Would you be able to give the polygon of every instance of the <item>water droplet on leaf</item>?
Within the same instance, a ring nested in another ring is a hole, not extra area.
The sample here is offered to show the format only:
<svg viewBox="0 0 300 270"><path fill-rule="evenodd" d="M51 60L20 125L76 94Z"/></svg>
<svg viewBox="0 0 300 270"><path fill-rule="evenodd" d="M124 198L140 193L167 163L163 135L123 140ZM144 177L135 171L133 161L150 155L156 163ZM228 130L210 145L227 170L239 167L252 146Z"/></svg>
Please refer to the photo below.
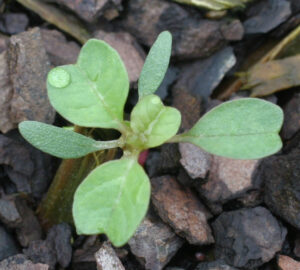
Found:
<svg viewBox="0 0 300 270"><path fill-rule="evenodd" d="M69 84L71 80L70 74L68 72L61 68L58 67L51 70L48 75L48 82L54 87L59 88L63 88L69 85Z"/></svg>

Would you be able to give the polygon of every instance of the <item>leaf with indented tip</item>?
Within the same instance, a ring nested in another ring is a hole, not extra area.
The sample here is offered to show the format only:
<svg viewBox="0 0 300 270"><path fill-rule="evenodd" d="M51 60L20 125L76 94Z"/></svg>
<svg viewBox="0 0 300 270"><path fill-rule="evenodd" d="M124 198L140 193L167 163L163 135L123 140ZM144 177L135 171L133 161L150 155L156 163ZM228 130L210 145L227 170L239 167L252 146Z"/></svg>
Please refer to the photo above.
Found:
<svg viewBox="0 0 300 270"><path fill-rule="evenodd" d="M152 46L146 59L138 83L138 90L140 98L147 95L152 94L157 90L163 80L169 65L172 47L172 36L169 31L165 31L160 34L155 42Z"/></svg>
<svg viewBox="0 0 300 270"><path fill-rule="evenodd" d="M283 121L283 112L278 106L264 100L252 98L246 98L237 100L226 102L216 107L204 115L195 125L191 130L184 134L179 136L180 141L189 142L194 144L200 147L204 150L213 154L236 159L258 159L276 153L283 146L279 134Z"/></svg>
<svg viewBox="0 0 300 270"><path fill-rule="evenodd" d="M128 142L132 144L141 149L145 149L158 146L162 144L172 137L176 134L179 128L181 120L181 116L180 112L176 109L171 107L164 106L162 102L158 96L154 95L148 95L141 99L134 108L131 114L131 119L130 124L134 134L128 138Z"/></svg>
<svg viewBox="0 0 300 270"><path fill-rule="evenodd" d="M92 171L80 185L75 193L73 207L73 215L76 229L79 234L84 234L88 235L105 233L113 244L118 247L124 245L134 233L145 215L147 210L150 198L150 182L142 167L134 159L127 157L120 160L116 160L105 163Z"/></svg>
<svg viewBox="0 0 300 270"><path fill-rule="evenodd" d="M71 158L78 158L84 156L89 153L94 152L98 150L97 143L95 140L69 130L63 128L59 128L51 125L34 121L25 121L19 124L19 130L22 135L27 141L40 150L47 153L57 157L66 159Z"/></svg>
<svg viewBox="0 0 300 270"><path fill-rule="evenodd" d="M49 72L47 82L48 95L52 105L64 118L77 125L85 127L96 127L122 129L123 113L124 105L128 96L129 82L127 72L123 63L117 52L107 44L102 41L91 39L82 47L77 63L78 64L62 66L55 68Z"/></svg>

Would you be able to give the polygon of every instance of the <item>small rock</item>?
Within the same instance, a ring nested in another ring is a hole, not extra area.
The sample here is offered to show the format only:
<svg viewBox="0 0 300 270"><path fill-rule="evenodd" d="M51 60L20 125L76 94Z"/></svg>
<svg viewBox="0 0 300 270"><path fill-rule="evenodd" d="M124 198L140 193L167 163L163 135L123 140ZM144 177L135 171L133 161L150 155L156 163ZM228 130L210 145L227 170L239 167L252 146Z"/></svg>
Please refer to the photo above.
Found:
<svg viewBox="0 0 300 270"><path fill-rule="evenodd" d="M27 247L31 241L40 240L42 237L42 230L38 220L33 211L31 208L29 208L25 201L17 198L16 202L17 208L22 218L21 223L15 227L17 236L19 242L23 247Z"/></svg>
<svg viewBox="0 0 300 270"><path fill-rule="evenodd" d="M263 1L260 1L256 4L251 7L248 12L249 19L244 22L245 34L251 34L266 33L272 30L278 26L285 21L291 14L291 6L289 2L285 0L267 0Z"/></svg>
<svg viewBox="0 0 300 270"><path fill-rule="evenodd" d="M300 129L300 93L296 93L293 97L284 107L284 122L282 130L282 136L286 139L291 139Z"/></svg>
<svg viewBox="0 0 300 270"><path fill-rule="evenodd" d="M156 176L168 173L172 173L174 174L177 172L179 164L180 155L177 144L165 144L161 146L161 151L160 153L156 151L150 152L146 161L146 167L150 177Z"/></svg>
<svg viewBox="0 0 300 270"><path fill-rule="evenodd" d="M97 236L88 236L81 248L74 251L72 258L72 269L77 270L85 270L96 269L96 264L95 253L101 248L102 244L97 238Z"/></svg>
<svg viewBox="0 0 300 270"><path fill-rule="evenodd" d="M197 186L198 192L208 201L212 203L223 203L229 200L234 199L240 197L248 191L258 189L260 186L260 182L258 177L254 177L258 163L258 160L239 160L226 158L217 156L213 156L212 163L207 183Z"/></svg>
<svg viewBox="0 0 300 270"><path fill-rule="evenodd" d="M144 62L145 58L145 54L142 48L133 37L128 33L124 32L120 32L116 33L110 32L110 33L99 30L94 35L97 39L103 40L113 47L120 55L126 67L129 77L130 82L132 83L137 81L140 75Z"/></svg>
<svg viewBox="0 0 300 270"><path fill-rule="evenodd" d="M182 158L180 160L181 165L184 167L189 176L193 179L201 178L205 178L210 167L212 159L212 156L198 147L192 144L186 143L180 143L179 145L179 149Z"/></svg>
<svg viewBox="0 0 300 270"><path fill-rule="evenodd" d="M17 254L19 255L12 256L0 262L0 269L3 270L47 270L49 269L48 265L37 263L39 264L34 264L33 262L29 260L22 254Z"/></svg>
<svg viewBox="0 0 300 270"><path fill-rule="evenodd" d="M25 31L28 25L29 21L29 20L26 14L20 13L4 13L1 19L0 26L0 31L10 35L17 34Z"/></svg>
<svg viewBox="0 0 300 270"><path fill-rule="evenodd" d="M57 3L65 5L67 7L73 11L80 17L88 22L92 22L94 21L102 15L107 10L115 9L116 11L121 10L121 4L122 0L79 0L75 1L71 0L56 0Z"/></svg>
<svg viewBox="0 0 300 270"><path fill-rule="evenodd" d="M212 224L214 232L216 244L215 251L216 258L225 260L226 263L234 267L249 268L255 268L271 260L277 252L281 250L287 231L272 215L266 208L260 207L256 207L256 208L244 209L222 213Z"/></svg>
<svg viewBox="0 0 300 270"><path fill-rule="evenodd" d="M294 14L298 13L300 10L300 2L297 0L288 0L291 4L291 9Z"/></svg>
<svg viewBox="0 0 300 270"><path fill-rule="evenodd" d="M61 267L66 268L70 263L72 255L71 238L71 229L69 225L63 223L53 226L48 232L46 240L42 240L34 241L30 242L28 249L24 249L24 254L28 256L33 262L38 263L44 263L48 265L50 270L55 268L55 264L59 263Z"/></svg>
<svg viewBox="0 0 300 270"><path fill-rule="evenodd" d="M25 201L14 196L7 196L0 199L0 221L10 228L16 229L17 237L21 246L26 247L32 241L41 239L42 231L39 223L34 213L27 205Z"/></svg>
<svg viewBox="0 0 300 270"><path fill-rule="evenodd" d="M144 44L150 47L157 37L160 32L167 29L173 34L173 55L178 58L184 59L191 58L207 57L223 46L226 42L220 30L221 22L203 19L199 14L190 12L186 9L178 4L166 1L156 0L132 0L128 2L126 19L120 23L126 28Z"/></svg>
<svg viewBox="0 0 300 270"><path fill-rule="evenodd" d="M187 239L190 244L201 245L210 244L214 242L210 227L207 222L207 218L212 217L205 207L189 189L185 189L181 186L170 176L161 176L163 177L151 178L152 190L152 201L160 217L174 229L177 234Z"/></svg>
<svg viewBox="0 0 300 270"><path fill-rule="evenodd" d="M14 197L9 197L11 198L1 198L0 201L0 220L1 222L9 227L14 227L18 226L21 222L22 219L21 216L18 211L15 202Z"/></svg>
<svg viewBox="0 0 300 270"><path fill-rule="evenodd" d="M0 34L0 54L2 54L3 50L4 52L7 47L7 43L8 37ZM0 71L0 75L2 75L2 71ZM2 90L2 87L0 84L1 88ZM2 63L2 60L1 61Z"/></svg>
<svg viewBox="0 0 300 270"><path fill-rule="evenodd" d="M1 261L7 258L16 254L18 254L18 250L17 246L15 242L9 233L0 225L0 261Z"/></svg>
<svg viewBox="0 0 300 270"><path fill-rule="evenodd" d="M128 242L132 253L135 255L142 265L144 265L147 270L162 270L164 267L171 259L182 245L184 241L176 235L167 225L163 223L157 218L153 216L148 215L141 224L138 228L133 237Z"/></svg>
<svg viewBox="0 0 300 270"><path fill-rule="evenodd" d="M41 29L41 34L44 46L52 66L55 66L71 64L75 64L80 51L80 47L76 43L72 41L67 41L66 37L60 32L56 30Z"/></svg>
<svg viewBox="0 0 300 270"><path fill-rule="evenodd" d="M46 241L50 245L52 250L55 251L56 255L57 261L61 267L66 268L70 264L72 255L71 236L72 238L71 228L68 224L64 223L63 223L56 225L51 228L48 233Z"/></svg>
<svg viewBox="0 0 300 270"><path fill-rule="evenodd" d="M299 258L300 258L300 236L298 235L295 241L294 245L294 249L293 251L295 255Z"/></svg>
<svg viewBox="0 0 300 270"><path fill-rule="evenodd" d="M200 96L206 100L207 100L214 90L219 84L229 70L235 65L236 61L235 56L231 47L225 47L225 48L217 52L208 58L194 62L193 64L187 66L181 74L179 79L174 88L178 88L183 89L188 92L197 96Z"/></svg>
<svg viewBox="0 0 300 270"><path fill-rule="evenodd" d="M237 199L237 201L241 203L243 207L255 207L263 203L263 195L261 190L251 190L243 195L242 197Z"/></svg>
<svg viewBox="0 0 300 270"><path fill-rule="evenodd" d="M291 150L288 153L267 158L262 161L260 176L265 185L264 188L264 200L270 210L298 229L300 229L300 153L300 136L296 136L292 143L295 143L295 147Z"/></svg>
<svg viewBox="0 0 300 270"><path fill-rule="evenodd" d="M155 93L157 95L163 100L168 96L169 87L174 83L177 78L179 71L180 70L173 66L170 66L167 71L165 76L161 84L158 89Z"/></svg>
<svg viewBox="0 0 300 270"><path fill-rule="evenodd" d="M15 192L22 192L32 194L36 198L40 198L48 187L49 182L52 178L51 169L51 157L36 149L20 138L19 134L15 132L11 132L10 135L14 135L15 139L0 135L0 164L2 164L5 172L11 181L15 184L16 188Z"/></svg>
<svg viewBox="0 0 300 270"><path fill-rule="evenodd" d="M242 39L244 35L244 28L240 20L235 19L235 20L232 21L228 23L224 23L221 25L221 29L222 33L226 40L235 41L237 41L242 40Z"/></svg>
<svg viewBox="0 0 300 270"><path fill-rule="evenodd" d="M5 92L4 96L0 98L1 113L0 116L0 130L5 133L10 130L16 127L19 122L26 120L34 120L53 124L55 113L49 102L46 89L46 77L49 70L49 61L44 47L39 28L33 28L32 30L21 33L10 38L7 51L5 55L7 60L7 64L9 72L7 75L11 85L10 89Z"/></svg>
<svg viewBox="0 0 300 270"><path fill-rule="evenodd" d="M115 252L114 250L109 243L105 242L101 248L95 255L96 260L97 264L97 269L100 270L125 270L125 269Z"/></svg>
<svg viewBox="0 0 300 270"><path fill-rule="evenodd" d="M41 263L45 264L49 266L49 270L54 270L57 262L56 256L55 252L49 244L48 242L40 240L36 240L38 241L33 241L29 244L28 248L23 250L23 253L34 263Z"/></svg>
<svg viewBox="0 0 300 270"><path fill-rule="evenodd" d="M237 269L228 265L223 261L222 260L218 260L216 261L210 262L206 262L198 264L196 268L193 270L237 270Z"/></svg>
<svg viewBox="0 0 300 270"><path fill-rule="evenodd" d="M181 113L181 129L186 130L188 130L194 126L199 119L202 111L202 98L194 93L189 92L184 85L182 85L176 84L172 89L173 102L173 106L178 109Z"/></svg>
<svg viewBox="0 0 300 270"><path fill-rule="evenodd" d="M277 263L279 268L279 270L296 270L300 269L300 262L293 259L287 256L281 255L279 255L277 259Z"/></svg>

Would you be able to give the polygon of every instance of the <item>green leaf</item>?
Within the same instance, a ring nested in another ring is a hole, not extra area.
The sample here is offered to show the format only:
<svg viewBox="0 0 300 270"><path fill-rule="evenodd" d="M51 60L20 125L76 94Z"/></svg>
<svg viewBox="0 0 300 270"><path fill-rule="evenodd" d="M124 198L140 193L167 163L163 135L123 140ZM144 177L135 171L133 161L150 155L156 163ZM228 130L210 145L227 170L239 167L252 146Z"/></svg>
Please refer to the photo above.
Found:
<svg viewBox="0 0 300 270"><path fill-rule="evenodd" d="M93 170L80 185L75 193L73 207L73 215L76 227L78 233L90 235L95 234L105 233L115 246L122 246L128 241L135 231L146 214L150 198L150 185L149 180L143 169L134 159L128 158L121 158L123 159L107 162Z"/></svg>
<svg viewBox="0 0 300 270"><path fill-rule="evenodd" d="M162 102L158 96L154 95L148 95L141 99L134 108L131 114L131 120L130 124L134 134L128 138L128 142L132 144L141 149L145 149L158 146L162 144L172 137L176 134L179 128L181 120L181 115L179 111L175 108L169 107L164 106Z"/></svg>
<svg viewBox="0 0 300 270"><path fill-rule="evenodd" d="M129 84L128 76L122 60L116 51L103 41L91 39L82 48L76 65L68 65L55 68L49 72L47 82L48 94L51 104L64 118L77 125L85 127L96 127L122 129L123 113L124 105L128 96Z"/></svg>
<svg viewBox="0 0 300 270"><path fill-rule="evenodd" d="M278 106L264 100L252 98L247 98L226 102L216 107L204 115L191 130L181 136L181 141L190 142L213 154L231 158L242 159L258 159L276 153L282 147L282 143L278 134L281 128L283 121L283 112Z"/></svg>
<svg viewBox="0 0 300 270"><path fill-rule="evenodd" d="M22 135L27 141L40 150L57 157L66 159L71 158L76 158L84 156L89 153L94 152L98 150L97 143L95 140L69 130L63 128L59 128L51 125L34 121L25 121L19 124L19 130Z"/></svg>
<svg viewBox="0 0 300 270"><path fill-rule="evenodd" d="M166 72L168 68L171 54L172 46L172 37L169 31L165 31L160 34L155 42L152 46L148 55L145 61L138 83L138 90L140 98L147 95L152 94L157 90L164 78Z"/></svg>

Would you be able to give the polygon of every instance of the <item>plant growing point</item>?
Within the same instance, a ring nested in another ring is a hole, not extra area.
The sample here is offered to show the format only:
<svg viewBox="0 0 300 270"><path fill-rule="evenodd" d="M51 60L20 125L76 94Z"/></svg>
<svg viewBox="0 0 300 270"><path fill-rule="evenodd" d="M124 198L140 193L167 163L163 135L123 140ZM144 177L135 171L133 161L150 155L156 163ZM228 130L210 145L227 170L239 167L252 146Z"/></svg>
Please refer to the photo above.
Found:
<svg viewBox="0 0 300 270"><path fill-rule="evenodd" d="M181 121L181 116L179 110L164 105L160 98L154 94L164 77L170 60L172 39L171 34L166 31L160 34L148 54L138 84L139 101L131 112L130 121L124 120L124 107L129 91L129 82L126 69L118 53L105 42L94 39L89 40L82 48L76 64L57 67L49 72L47 83L49 100L58 113L75 125L83 127L114 129L122 133L118 139L109 141L99 141L72 131L33 121L20 122L19 129L25 139L39 149L60 158L78 158L103 149L123 148L123 157L118 160L109 161L95 168L88 174L75 193L73 205L73 217L78 234L96 234L105 233L115 246L122 246L129 240L146 214L150 199L150 180L138 162L139 154L147 149L159 146L164 143L185 142L193 143L209 153L231 158L246 159L257 159L276 153L282 146L281 140L278 134L283 122L283 111L276 105L260 99L248 98L226 102L214 108L203 116L192 129L182 134L177 134Z"/></svg>

